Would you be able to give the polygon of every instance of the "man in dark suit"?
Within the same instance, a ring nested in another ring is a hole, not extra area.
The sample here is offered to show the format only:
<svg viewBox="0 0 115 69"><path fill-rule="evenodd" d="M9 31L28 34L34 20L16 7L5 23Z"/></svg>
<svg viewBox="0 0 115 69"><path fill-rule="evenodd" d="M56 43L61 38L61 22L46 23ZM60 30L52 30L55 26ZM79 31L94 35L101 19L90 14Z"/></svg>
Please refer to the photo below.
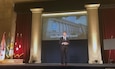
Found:
<svg viewBox="0 0 115 69"><path fill-rule="evenodd" d="M60 38L59 42L61 49L61 64L67 64L67 50L70 43L69 38L68 40L67 33L65 32L63 32L63 36Z"/></svg>

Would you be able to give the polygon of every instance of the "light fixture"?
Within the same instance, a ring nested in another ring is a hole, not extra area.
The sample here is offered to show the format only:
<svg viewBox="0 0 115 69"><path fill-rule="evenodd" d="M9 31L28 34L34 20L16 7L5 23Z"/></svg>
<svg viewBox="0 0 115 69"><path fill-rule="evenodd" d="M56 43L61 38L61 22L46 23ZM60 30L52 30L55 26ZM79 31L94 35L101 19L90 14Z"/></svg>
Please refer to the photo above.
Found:
<svg viewBox="0 0 115 69"><path fill-rule="evenodd" d="M59 16L62 15L60 16L65 15L69 15L82 14L86 14L88 12L86 11L77 11L75 12L69 12L57 13L45 13L41 15L44 16Z"/></svg>

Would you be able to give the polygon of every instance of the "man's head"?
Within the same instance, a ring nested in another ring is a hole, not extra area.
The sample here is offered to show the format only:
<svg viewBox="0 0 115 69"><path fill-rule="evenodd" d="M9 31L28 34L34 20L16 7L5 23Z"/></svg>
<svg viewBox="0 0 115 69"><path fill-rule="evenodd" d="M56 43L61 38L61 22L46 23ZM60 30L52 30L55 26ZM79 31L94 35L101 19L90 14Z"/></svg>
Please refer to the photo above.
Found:
<svg viewBox="0 0 115 69"><path fill-rule="evenodd" d="M64 36L68 35L67 34L64 30L63 35Z"/></svg>

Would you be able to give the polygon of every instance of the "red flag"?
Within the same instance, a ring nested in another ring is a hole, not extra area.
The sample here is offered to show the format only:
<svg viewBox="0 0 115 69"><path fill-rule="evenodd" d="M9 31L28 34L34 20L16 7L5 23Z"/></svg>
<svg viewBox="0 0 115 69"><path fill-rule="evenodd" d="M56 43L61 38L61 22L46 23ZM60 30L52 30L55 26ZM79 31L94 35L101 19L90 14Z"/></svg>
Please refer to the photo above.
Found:
<svg viewBox="0 0 115 69"><path fill-rule="evenodd" d="M19 33L17 33L14 46L14 58L19 58L17 56L18 52L19 40Z"/></svg>
<svg viewBox="0 0 115 69"><path fill-rule="evenodd" d="M23 45L22 34L20 34L19 45L18 49L19 47L19 54L20 58L23 58L23 53L24 55L23 50Z"/></svg>
<svg viewBox="0 0 115 69"><path fill-rule="evenodd" d="M16 39L14 49L14 58L21 59L23 58L23 53L24 55L23 50L22 37L22 34L18 35L20 34L18 32Z"/></svg>

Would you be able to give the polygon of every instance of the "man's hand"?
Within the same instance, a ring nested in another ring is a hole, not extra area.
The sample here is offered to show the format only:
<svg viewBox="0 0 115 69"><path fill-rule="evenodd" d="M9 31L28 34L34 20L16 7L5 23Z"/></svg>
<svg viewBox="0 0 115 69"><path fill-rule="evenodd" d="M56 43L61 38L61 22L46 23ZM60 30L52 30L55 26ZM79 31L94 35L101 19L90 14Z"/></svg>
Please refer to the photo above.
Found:
<svg viewBox="0 0 115 69"><path fill-rule="evenodd" d="M62 42L62 45L68 45L70 43L66 42Z"/></svg>

